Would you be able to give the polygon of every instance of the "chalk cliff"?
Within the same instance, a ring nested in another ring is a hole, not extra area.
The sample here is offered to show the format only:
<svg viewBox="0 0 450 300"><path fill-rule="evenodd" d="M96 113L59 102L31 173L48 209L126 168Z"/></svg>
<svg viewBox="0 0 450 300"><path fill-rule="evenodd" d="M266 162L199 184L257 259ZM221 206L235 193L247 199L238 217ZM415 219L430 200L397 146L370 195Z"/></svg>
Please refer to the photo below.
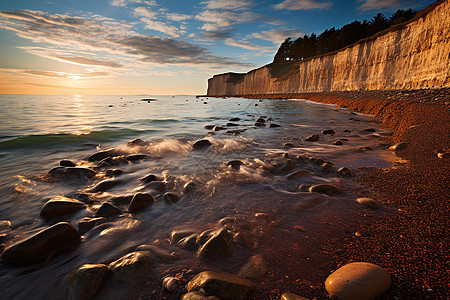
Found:
<svg viewBox="0 0 450 300"><path fill-rule="evenodd" d="M396 30L389 32L374 39L358 43L336 53L299 62L280 64L270 64L244 74L228 73L213 76L208 82L208 88L207 95L212 96L229 96L263 94L280 94L310 92L358 90L384 90L437 88L450 87L450 0L445 0L426 15Z"/></svg>

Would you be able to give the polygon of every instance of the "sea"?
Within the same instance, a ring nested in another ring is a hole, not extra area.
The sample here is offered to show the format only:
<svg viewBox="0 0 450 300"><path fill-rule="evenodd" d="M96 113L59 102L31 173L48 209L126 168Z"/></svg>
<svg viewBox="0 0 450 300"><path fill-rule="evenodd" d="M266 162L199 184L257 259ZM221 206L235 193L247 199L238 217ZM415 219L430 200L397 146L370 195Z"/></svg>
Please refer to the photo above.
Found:
<svg viewBox="0 0 450 300"><path fill-rule="evenodd" d="M126 204L115 204L123 213L108 218L83 234L81 244L73 251L61 253L41 264L30 266L16 266L0 262L0 290L2 299L69 299L71 291L65 277L71 270L83 264L110 263L141 245L152 245L177 254L178 260L168 263L155 262L150 275L134 284L109 284L97 294L100 299L122 298L177 299L178 294L161 296L161 280L166 276L209 269L234 273L253 255L260 254L266 259L270 273L276 284L276 278L284 278L287 286L294 286L302 269L309 268L307 257L311 251L300 246L312 245L339 233L333 232L333 222L358 220L363 214L372 213L355 202L354 189L360 188L355 177L341 176L337 171L343 166L355 171L363 167L389 168L396 159L383 142L391 133L379 126L380 120L342 108L299 99L283 100L199 97L188 95L165 96L145 95L86 96L82 95L0 95L0 222L1 250L61 221L69 222L76 228L81 220L93 217L101 204L120 196L142 193L151 194L155 202L139 212L129 213ZM198 258L196 251L172 242L170 236L172 231L189 229L196 234L222 226L228 228L235 247L232 257L218 262L206 262ZM48 220L40 216L41 209L48 200L61 196L76 198L83 194L86 207L74 213ZM55 178L49 171L60 166L62 160L69 160L77 166L95 170L96 176L92 178ZM116 156L105 163L88 161L90 155L112 147ZM332 195L312 193L307 189L316 184L331 184L341 192ZM92 188L104 179L117 180L117 185L94 193ZM163 186L145 182L141 179L152 173ZM279 257L297 255L297 268ZM244 231L251 238L242 243L236 235ZM164 196L167 192L177 195L176 201L168 202ZM262 287L261 300L274 288L269 284L267 288ZM206 139L211 144L196 148L194 142ZM320 138L316 141L305 141L314 133ZM136 159L126 159L135 154L143 154ZM334 134L323 134L323 130L333 130ZM185 189L187 182L193 189ZM273 269L274 261L279 267Z"/></svg>

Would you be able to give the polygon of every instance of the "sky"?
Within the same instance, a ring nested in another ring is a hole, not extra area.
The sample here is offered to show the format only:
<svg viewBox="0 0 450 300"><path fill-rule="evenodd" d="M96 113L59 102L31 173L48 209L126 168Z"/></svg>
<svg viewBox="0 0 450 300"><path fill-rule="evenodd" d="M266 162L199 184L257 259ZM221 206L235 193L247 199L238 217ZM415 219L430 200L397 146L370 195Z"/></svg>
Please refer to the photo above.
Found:
<svg viewBox="0 0 450 300"><path fill-rule="evenodd" d="M409 8L420 9L434 2L430 0L279 0L270 1L240 0L67 0L0 0L0 94L125 95L185 95L206 94L207 80L215 74L230 72L245 72L271 62L279 46L287 37L296 38L305 34L319 33L328 28L339 27L355 20L371 19L378 11L388 17L396 10Z"/></svg>

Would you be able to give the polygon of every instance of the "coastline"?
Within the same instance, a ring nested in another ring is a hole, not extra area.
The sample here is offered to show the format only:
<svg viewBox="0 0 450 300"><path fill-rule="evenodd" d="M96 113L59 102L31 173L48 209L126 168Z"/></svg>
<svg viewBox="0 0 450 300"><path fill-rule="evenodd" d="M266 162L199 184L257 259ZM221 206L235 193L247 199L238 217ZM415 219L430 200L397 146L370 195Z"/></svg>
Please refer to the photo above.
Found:
<svg viewBox="0 0 450 300"><path fill-rule="evenodd" d="M437 90L328 92L281 95L244 95L243 98L266 99L286 99L299 98L328 104L332 104L383 119L381 125L393 131L393 135L386 140L390 143L407 142L407 148L395 153L401 160L389 169L364 168L357 171L357 181L362 185L355 193L362 197L371 197L380 201L387 207L398 209L397 213L387 218L366 218L358 227L361 237L347 237L330 241L327 248L341 251L332 251L333 261L337 262L336 269L350 262L365 261L374 263L384 268L392 275L393 285L380 299L437 299L446 299L448 295L448 280L450 235L448 228L448 203L450 171L450 158L439 158L437 152L450 152L450 88Z"/></svg>

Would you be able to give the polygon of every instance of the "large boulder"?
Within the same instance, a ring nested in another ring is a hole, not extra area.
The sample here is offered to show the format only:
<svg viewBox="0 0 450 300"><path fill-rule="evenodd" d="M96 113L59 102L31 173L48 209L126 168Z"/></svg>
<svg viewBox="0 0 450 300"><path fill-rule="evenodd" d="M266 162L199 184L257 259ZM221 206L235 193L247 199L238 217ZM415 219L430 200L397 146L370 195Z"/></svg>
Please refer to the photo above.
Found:
<svg viewBox="0 0 450 300"><path fill-rule="evenodd" d="M67 281L70 287L73 300L81 300L90 299L96 294L103 282L106 276L108 271L108 266L101 264L86 264L77 268L70 272L67 278Z"/></svg>
<svg viewBox="0 0 450 300"><path fill-rule="evenodd" d="M354 262L343 266L331 274L325 281L325 288L332 299L347 300L361 300L359 299L371 300L376 298L385 292L391 285L391 277L385 270L378 266L367 262Z"/></svg>
<svg viewBox="0 0 450 300"><path fill-rule="evenodd" d="M81 236L73 226L66 222L61 222L43 230L5 249L0 257L6 262L16 264L32 264L42 262L54 255L67 250L71 250L77 247L80 241Z"/></svg>
<svg viewBox="0 0 450 300"><path fill-rule="evenodd" d="M210 271L205 271L194 277L188 284L188 292L203 290L207 296L215 296L222 300L238 300L251 299L252 296L256 289L255 284L250 281L228 273L221 273Z"/></svg>
<svg viewBox="0 0 450 300"><path fill-rule="evenodd" d="M64 215L73 213L85 207L85 203L80 201L60 196L61 197L52 198L51 200L47 201L45 205L41 208L40 215L46 219L50 219L63 216Z"/></svg>
<svg viewBox="0 0 450 300"><path fill-rule="evenodd" d="M232 244L230 240L229 234L227 230L223 228L216 231L204 245L200 248L198 252L198 256L202 259L213 260L219 260L227 258L233 255L234 249Z"/></svg>
<svg viewBox="0 0 450 300"><path fill-rule="evenodd" d="M132 282L141 278L149 273L151 269L152 265L152 261L151 257L149 253L144 251L137 251L128 254L113 262L109 266L109 270L113 273L114 280L122 282Z"/></svg>

